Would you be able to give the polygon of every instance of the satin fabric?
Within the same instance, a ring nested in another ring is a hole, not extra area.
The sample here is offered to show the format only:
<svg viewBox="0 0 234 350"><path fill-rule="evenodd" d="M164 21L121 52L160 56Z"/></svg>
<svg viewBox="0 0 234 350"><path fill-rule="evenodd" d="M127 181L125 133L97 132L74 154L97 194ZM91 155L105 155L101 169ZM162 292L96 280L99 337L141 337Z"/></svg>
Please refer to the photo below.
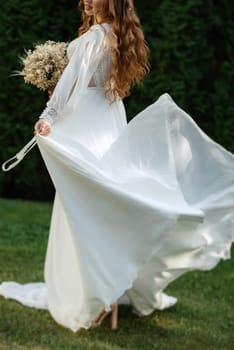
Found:
<svg viewBox="0 0 234 350"><path fill-rule="evenodd" d="M230 258L230 250L234 235L233 229L234 217L234 156L207 136L187 113L177 106L171 97L166 93L127 124L125 111L122 101L109 102L102 87L89 87L89 82L102 59L105 31L99 26L95 26L81 40L77 40L77 47L72 56L71 63L64 74L48 105L60 112L49 137L37 136L38 145L56 190L45 264L45 283L32 283L23 285L13 282L5 282L0 285L0 295L15 299L28 306L47 309L57 322L75 332L81 328L89 328L92 321L102 309L110 310L110 305L117 300L132 304L139 315L148 315L156 309L163 309L173 305L177 300L162 293L166 286L184 273L195 269L206 270L214 268L220 260ZM83 56L80 51L91 47L91 51ZM78 63L78 73L69 80ZM73 88L75 80L80 89ZM79 72L83 78L79 82ZM93 56L96 62L92 67ZM93 43L88 46L86 40ZM67 91L72 91L68 98Z"/></svg>

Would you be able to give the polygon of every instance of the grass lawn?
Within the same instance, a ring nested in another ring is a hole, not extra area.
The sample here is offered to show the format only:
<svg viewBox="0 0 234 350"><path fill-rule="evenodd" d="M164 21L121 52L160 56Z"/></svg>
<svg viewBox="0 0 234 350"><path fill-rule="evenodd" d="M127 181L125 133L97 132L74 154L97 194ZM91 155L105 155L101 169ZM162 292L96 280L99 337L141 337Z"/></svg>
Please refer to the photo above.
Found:
<svg viewBox="0 0 234 350"><path fill-rule="evenodd" d="M79 331L75 333L57 324L47 311L24 307L17 302L0 297L0 350L43 350L47 349L86 350L151 350L155 349L166 350L214 350L234 350L234 259L226 261L221 261L215 269L207 272L198 271L186 274L178 279L167 288L166 292L178 298L178 303L173 308L163 311L155 311L152 315L141 318L132 313L132 307L125 305L119 307L119 329L111 332L106 319L100 328ZM51 204L13 200L0 199L0 282L14 280L22 283L43 281L43 268L47 242L51 210Z"/></svg>

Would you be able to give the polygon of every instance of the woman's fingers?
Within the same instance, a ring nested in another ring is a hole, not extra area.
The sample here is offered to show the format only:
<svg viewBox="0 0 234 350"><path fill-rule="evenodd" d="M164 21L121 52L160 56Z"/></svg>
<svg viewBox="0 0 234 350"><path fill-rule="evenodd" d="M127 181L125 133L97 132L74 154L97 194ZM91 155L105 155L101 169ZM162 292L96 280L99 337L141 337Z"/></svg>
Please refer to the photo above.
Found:
<svg viewBox="0 0 234 350"><path fill-rule="evenodd" d="M40 135L45 136L49 134L51 130L49 129L42 129L44 130L40 131Z"/></svg>
<svg viewBox="0 0 234 350"><path fill-rule="evenodd" d="M47 136L45 135L49 134L50 130L51 129L49 124L47 122L46 124L42 124L40 128L40 132L39 130L40 135Z"/></svg>
<svg viewBox="0 0 234 350"><path fill-rule="evenodd" d="M45 136L49 134L51 130L51 125L47 122L43 120L39 120L35 125L34 130L34 134L39 134L43 136Z"/></svg>

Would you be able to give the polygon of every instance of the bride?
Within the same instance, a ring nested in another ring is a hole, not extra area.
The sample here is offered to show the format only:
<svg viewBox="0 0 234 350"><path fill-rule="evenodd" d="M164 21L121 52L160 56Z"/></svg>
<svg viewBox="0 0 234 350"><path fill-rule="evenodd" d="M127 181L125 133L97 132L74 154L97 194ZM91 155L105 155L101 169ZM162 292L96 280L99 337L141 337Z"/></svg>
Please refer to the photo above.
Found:
<svg viewBox="0 0 234 350"><path fill-rule="evenodd" d="M81 0L83 24L80 29L80 36L70 43L68 49L69 62L45 108L35 126L37 143L56 189L44 270L45 283L29 283L24 285L14 282L3 282L0 286L0 294L7 298L13 298L27 306L48 309L55 321L75 332L80 329L98 326L107 315L111 315L111 329L117 328L117 306L121 303L130 303L139 316L149 315L156 309L165 309L175 304L177 299L162 292L167 285L186 272L196 269L207 270L214 268L220 260L230 258L230 250L234 235L233 229L234 215L234 156L207 136L196 124L191 117L178 107L169 95L165 93L154 103L139 114L127 125L125 111L122 100L128 94L133 83L138 83L148 71L148 51L137 15L132 0Z"/></svg>

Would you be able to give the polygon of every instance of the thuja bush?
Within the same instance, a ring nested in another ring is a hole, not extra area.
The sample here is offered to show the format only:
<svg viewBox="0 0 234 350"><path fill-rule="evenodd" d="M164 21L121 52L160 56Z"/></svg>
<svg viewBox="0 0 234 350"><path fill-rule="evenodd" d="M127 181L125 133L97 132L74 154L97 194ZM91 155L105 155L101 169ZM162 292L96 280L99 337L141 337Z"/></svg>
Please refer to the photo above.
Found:
<svg viewBox="0 0 234 350"><path fill-rule="evenodd" d="M0 159L1 163L13 155L33 137L33 127L35 122L43 109L48 98L47 94L38 90L35 86L25 84L22 77L11 77L14 71L23 69L19 61L19 56L24 54L24 49L30 49L37 43L41 43L47 40L64 41L69 41L76 36L80 18L74 1L70 0L59 0L55 2L46 0L10 0L0 3L0 29L1 35L0 48L1 52L0 59L0 77L1 81L0 98L0 119L1 131L0 136L1 154ZM39 152L35 147L19 166L7 173L0 172L0 196L28 198L32 198L44 200L52 198L54 190Z"/></svg>
<svg viewBox="0 0 234 350"><path fill-rule="evenodd" d="M132 116L144 106L152 102L164 92L168 92L180 106L190 113L202 129L210 136L234 153L234 104L232 87L234 79L234 7L233 2L226 0L221 2L209 0L205 2L201 0L178 1L168 0L159 1L155 0L154 2L145 0L144 2L137 1L139 14L142 18L145 33L151 52L151 72L145 80L143 86L134 89L134 95L126 101Z"/></svg>
<svg viewBox="0 0 234 350"><path fill-rule="evenodd" d="M170 0L147 0L143 1L135 0L135 4L144 29L146 39L150 48L150 57L151 71L140 86L134 88L131 96L125 99L125 103L129 120L149 104L153 102L164 92L168 92L182 108L189 112L203 130L216 141L233 152L234 148L234 104L232 86L234 79L234 25L232 20L234 15L234 7L231 0L225 0L221 2L209 0L205 2L201 0L176 1ZM10 77L14 71L21 69L18 57L23 54L24 49L32 48L34 44L48 40L63 41L69 41L76 36L77 28L80 23L80 17L76 7L77 3L72 0L59 0L55 2L48 0L10 0L0 3L0 31L1 35L0 76L1 81L0 98L0 117L1 131L0 136L1 154L0 159L1 163L19 150L33 135L33 126L45 105L47 98L46 94L29 85L25 85L21 77ZM52 198L54 190L38 150L35 147L18 167L6 174L0 172L0 196L31 198L44 200Z"/></svg>

